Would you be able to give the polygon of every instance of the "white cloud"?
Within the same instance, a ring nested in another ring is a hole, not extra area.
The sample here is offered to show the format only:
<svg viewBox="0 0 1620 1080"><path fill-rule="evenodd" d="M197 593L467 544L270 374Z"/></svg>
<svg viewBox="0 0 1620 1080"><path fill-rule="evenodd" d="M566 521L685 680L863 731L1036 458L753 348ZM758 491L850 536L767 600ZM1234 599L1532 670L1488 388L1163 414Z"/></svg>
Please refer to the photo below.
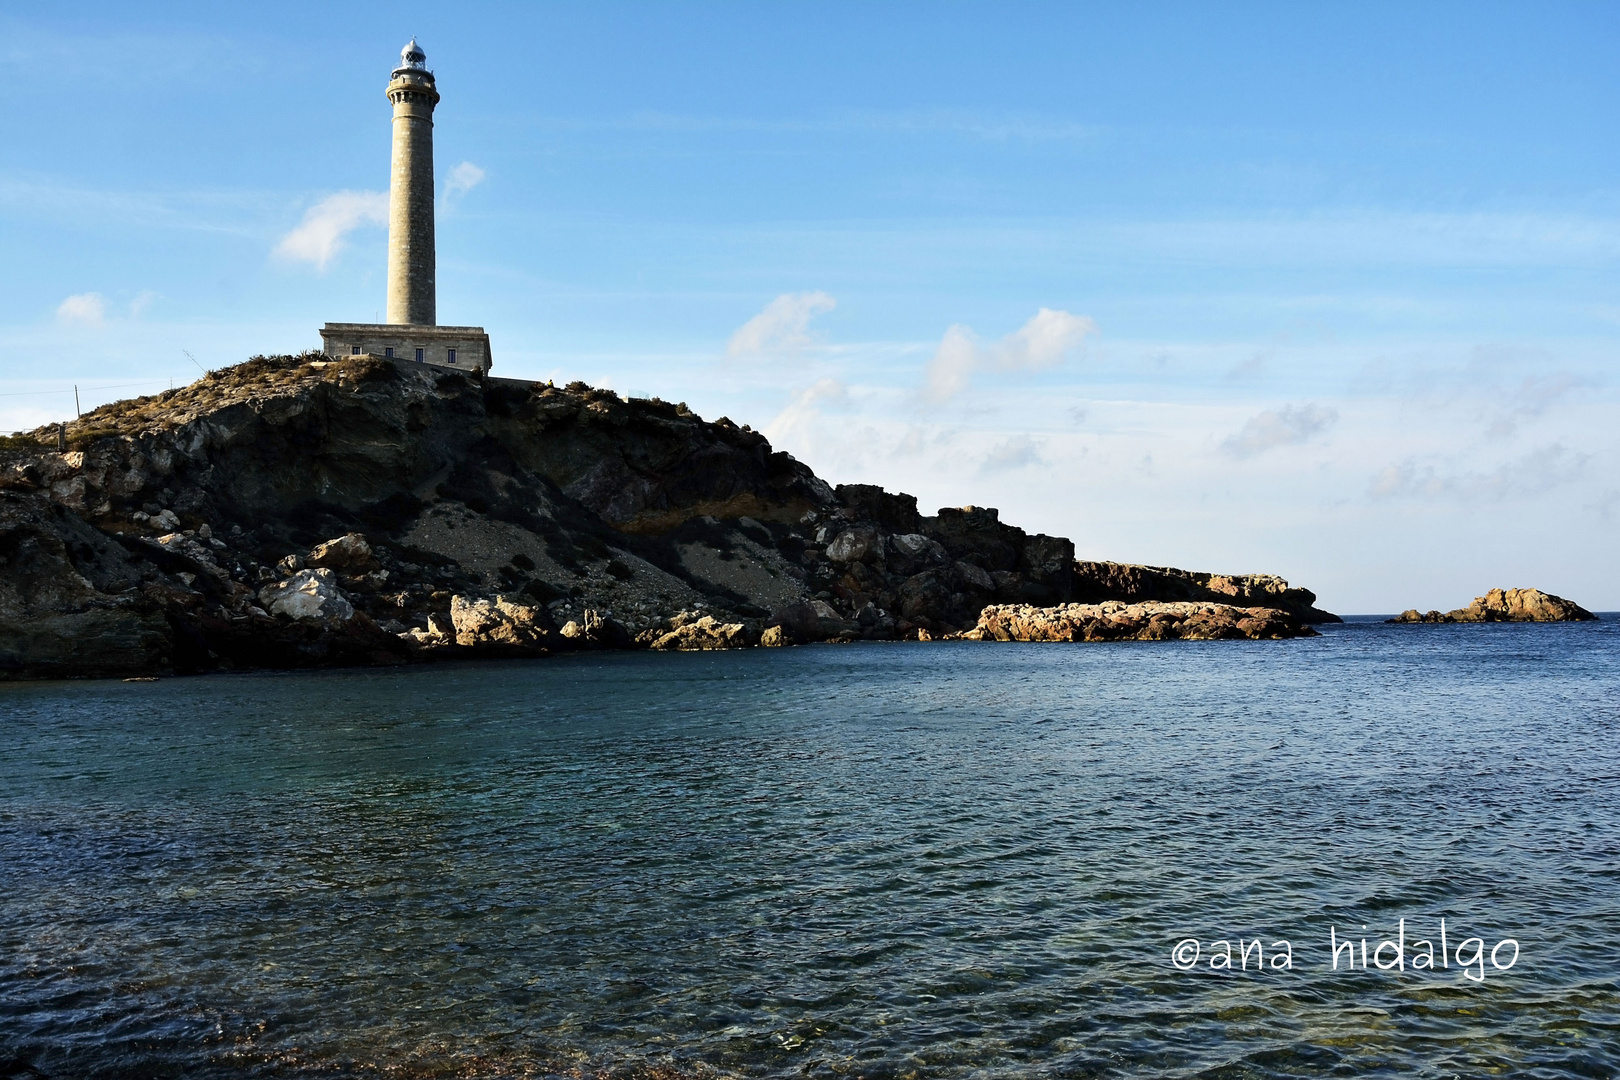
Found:
<svg viewBox="0 0 1620 1080"><path fill-rule="evenodd" d="M139 318L144 312L155 300L160 298L160 294L152 290L143 290L130 301L129 312L131 318Z"/></svg>
<svg viewBox="0 0 1620 1080"><path fill-rule="evenodd" d="M330 260L341 251L346 235L364 225L387 225L388 194L384 192L356 191L341 191L327 197L308 210L299 225L282 238L275 249L275 255L287 259L314 263L318 269L324 270Z"/></svg>
<svg viewBox="0 0 1620 1080"><path fill-rule="evenodd" d="M1266 410L1249 419L1238 432L1226 439L1222 445L1224 450L1233 457L1248 458L1280 446L1302 444L1337 422L1338 414L1334 409L1308 403L1301 405L1289 405L1277 410Z"/></svg>
<svg viewBox="0 0 1620 1080"><path fill-rule="evenodd" d="M746 322L732 335L727 348L727 356L734 357L767 354L794 353L815 343L808 331L811 318L834 309L837 301L826 292L811 292L782 294L772 301L757 315Z"/></svg>
<svg viewBox="0 0 1620 1080"><path fill-rule="evenodd" d="M105 300L99 293L89 292L70 296L60 303L56 312L57 318L64 323L99 327L105 322Z"/></svg>
<svg viewBox="0 0 1620 1080"><path fill-rule="evenodd" d="M480 184L487 177L485 170L468 161L463 161L452 169L445 184L444 199L447 205Z"/></svg>
<svg viewBox="0 0 1620 1080"><path fill-rule="evenodd" d="M923 394L927 400L940 404L969 387L974 370L1032 371L1055 367L1098 328L1090 318L1042 307L1022 328L992 344L982 344L970 328L960 324L949 327L928 366Z"/></svg>

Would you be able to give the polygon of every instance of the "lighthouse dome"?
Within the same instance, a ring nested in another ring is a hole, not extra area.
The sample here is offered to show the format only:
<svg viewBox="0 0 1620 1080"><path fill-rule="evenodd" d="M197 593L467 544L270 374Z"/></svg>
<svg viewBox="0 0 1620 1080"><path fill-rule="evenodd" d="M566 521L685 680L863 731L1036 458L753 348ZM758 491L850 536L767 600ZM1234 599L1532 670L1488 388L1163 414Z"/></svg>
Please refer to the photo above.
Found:
<svg viewBox="0 0 1620 1080"><path fill-rule="evenodd" d="M426 57L414 37L401 51L401 68L407 68L424 69Z"/></svg>

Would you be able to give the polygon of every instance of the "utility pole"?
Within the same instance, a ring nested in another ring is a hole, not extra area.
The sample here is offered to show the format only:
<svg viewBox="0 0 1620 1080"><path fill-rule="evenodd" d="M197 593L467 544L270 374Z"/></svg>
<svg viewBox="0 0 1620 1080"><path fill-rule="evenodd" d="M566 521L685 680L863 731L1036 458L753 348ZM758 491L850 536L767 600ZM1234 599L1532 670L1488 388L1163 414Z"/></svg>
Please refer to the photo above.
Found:
<svg viewBox="0 0 1620 1080"><path fill-rule="evenodd" d="M76 384L74 387L75 401L76 419L82 418L82 410L80 406L79 389Z"/></svg>

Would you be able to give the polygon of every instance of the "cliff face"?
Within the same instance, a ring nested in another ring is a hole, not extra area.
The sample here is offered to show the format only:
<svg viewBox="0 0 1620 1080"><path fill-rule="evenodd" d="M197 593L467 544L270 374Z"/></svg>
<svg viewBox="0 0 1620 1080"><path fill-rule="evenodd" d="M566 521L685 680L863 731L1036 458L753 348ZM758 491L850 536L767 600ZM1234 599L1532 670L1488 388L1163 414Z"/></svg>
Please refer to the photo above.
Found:
<svg viewBox="0 0 1620 1080"><path fill-rule="evenodd" d="M404 364L316 355L255 359L159 396L105 406L67 426L64 453L55 427L4 441L0 461L0 674L41 676L400 661L440 652L533 655L560 648L643 645L700 648L841 638L934 637L972 627L987 604L1055 605L1078 599L1202 599L1311 608L1312 595L1273 578L1230 578L1074 561L1070 542L1001 524L995 510L969 507L922 516L914 498L860 485L833 488L747 427L703 421L681 405L621 398L577 383L566 387L488 380Z"/></svg>

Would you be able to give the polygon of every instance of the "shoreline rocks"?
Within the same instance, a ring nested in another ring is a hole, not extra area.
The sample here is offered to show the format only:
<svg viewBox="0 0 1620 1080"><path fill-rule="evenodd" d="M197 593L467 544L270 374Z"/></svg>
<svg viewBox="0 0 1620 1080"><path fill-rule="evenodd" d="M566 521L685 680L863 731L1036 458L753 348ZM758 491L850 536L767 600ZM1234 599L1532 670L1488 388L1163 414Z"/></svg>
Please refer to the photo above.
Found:
<svg viewBox="0 0 1620 1080"><path fill-rule="evenodd" d="M1043 608L1023 605L985 607L975 628L956 636L963 641L1073 642L1193 640L1273 640L1318 636L1318 632L1291 613L1279 609L1192 602L1149 602L1133 604L1107 600L1099 604L1072 604Z"/></svg>
<svg viewBox="0 0 1620 1080"><path fill-rule="evenodd" d="M1445 613L1433 610L1423 614L1412 608L1385 622L1441 624L1452 623L1597 621L1597 616L1569 600L1534 589L1507 589L1493 588L1466 607Z"/></svg>
<svg viewBox="0 0 1620 1080"><path fill-rule="evenodd" d="M1119 563L1079 561L1075 563L1075 602L1098 603L1108 600L1139 601L1190 601L1246 607L1264 607L1288 611L1307 624L1335 623L1342 621L1338 616L1315 607L1316 595L1308 589L1294 587L1277 575L1263 574L1228 575Z"/></svg>

